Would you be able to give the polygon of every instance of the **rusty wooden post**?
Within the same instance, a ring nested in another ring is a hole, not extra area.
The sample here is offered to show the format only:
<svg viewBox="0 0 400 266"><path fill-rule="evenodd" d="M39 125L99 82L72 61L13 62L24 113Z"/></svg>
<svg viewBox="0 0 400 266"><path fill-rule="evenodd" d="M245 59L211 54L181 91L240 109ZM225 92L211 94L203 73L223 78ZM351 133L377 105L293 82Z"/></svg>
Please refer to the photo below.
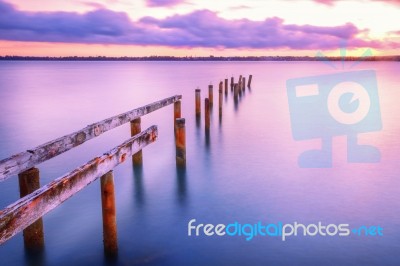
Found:
<svg viewBox="0 0 400 266"><path fill-rule="evenodd" d="M196 116L200 116L201 112L201 94L200 96L201 91L200 89L196 89L195 92L195 110Z"/></svg>
<svg viewBox="0 0 400 266"><path fill-rule="evenodd" d="M252 75L249 75L249 78L247 86L249 89L251 87Z"/></svg>
<svg viewBox="0 0 400 266"><path fill-rule="evenodd" d="M141 132L141 119L140 117L135 119L130 122L131 130L131 137ZM138 166L142 165L143 161L142 149L132 156L132 162L134 166Z"/></svg>
<svg viewBox="0 0 400 266"><path fill-rule="evenodd" d="M221 117L222 113L222 107L223 93L222 82L219 84L221 85L219 89L219 114Z"/></svg>
<svg viewBox="0 0 400 266"><path fill-rule="evenodd" d="M234 87L234 78L232 75L231 80L230 86L231 84L230 88L231 86L231 91L233 91Z"/></svg>
<svg viewBox="0 0 400 266"><path fill-rule="evenodd" d="M224 82L225 94L229 93L228 92L228 79L223 80L226 82Z"/></svg>
<svg viewBox="0 0 400 266"><path fill-rule="evenodd" d="M109 256L113 256L117 255L118 251L117 230L116 219L115 196L114 185L113 170L101 176L101 199L102 205L103 227L103 234L104 250L105 254Z"/></svg>
<svg viewBox="0 0 400 266"><path fill-rule="evenodd" d="M207 98L205 98L205 109L204 107L205 111L205 128L208 129L210 128L210 110L209 99Z"/></svg>
<svg viewBox="0 0 400 266"><path fill-rule="evenodd" d="M185 123L185 119L183 118L177 118L176 121L177 128L176 135L176 162L177 166L182 167L186 166L186 144Z"/></svg>
<svg viewBox="0 0 400 266"><path fill-rule="evenodd" d="M234 85L234 98L237 99L238 98L239 86L237 83L235 84Z"/></svg>
<svg viewBox="0 0 400 266"><path fill-rule="evenodd" d="M176 120L177 118L181 118L181 101L176 101L174 104L174 131L176 134Z"/></svg>
<svg viewBox="0 0 400 266"><path fill-rule="evenodd" d="M246 85L246 79L244 76L242 79L242 90L245 91Z"/></svg>
<svg viewBox="0 0 400 266"><path fill-rule="evenodd" d="M213 85L210 84L208 87L209 87L209 103L211 107L213 104Z"/></svg>
<svg viewBox="0 0 400 266"><path fill-rule="evenodd" d="M28 250L42 249L44 246L44 242L43 223L42 218L40 218L34 222L30 225L23 231L24 245ZM20 196L21 198L31 193L40 188L40 181L39 170L36 168L31 168L23 172L18 175L19 179L19 184Z"/></svg>

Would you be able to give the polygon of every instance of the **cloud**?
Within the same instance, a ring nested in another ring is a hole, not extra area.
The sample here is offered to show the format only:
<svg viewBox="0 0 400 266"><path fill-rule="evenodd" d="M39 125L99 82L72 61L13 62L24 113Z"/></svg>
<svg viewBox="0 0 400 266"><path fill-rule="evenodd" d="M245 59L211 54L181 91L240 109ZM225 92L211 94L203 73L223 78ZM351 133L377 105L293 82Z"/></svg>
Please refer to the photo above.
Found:
<svg viewBox="0 0 400 266"><path fill-rule="evenodd" d="M229 8L229 10L239 10L250 9L250 6L244 5L240 5L238 6L234 6Z"/></svg>
<svg viewBox="0 0 400 266"><path fill-rule="evenodd" d="M379 2L383 2L388 4L395 5L400 7L400 1L398 0L367 0L369 1L363 0L358 0L362 2L366 2L367 5L368 3L369 2L374 2L372 1ZM333 6L336 2L342 1L344 0L313 0L314 2L325 5L329 6Z"/></svg>
<svg viewBox="0 0 400 266"><path fill-rule="evenodd" d="M176 5L184 2L184 0L147 0L147 5L151 7L167 7Z"/></svg>
<svg viewBox="0 0 400 266"><path fill-rule="evenodd" d="M103 9L107 8L105 6L101 4L96 2L86 1L79 1L78 3L82 4L82 5L91 7L97 9Z"/></svg>
<svg viewBox="0 0 400 266"><path fill-rule="evenodd" d="M82 14L71 12L22 12L0 0L0 40L73 43L102 44L157 45L176 47L244 48L257 49L283 48L296 49L312 49L316 50L335 49L339 46L341 40L346 39L349 47L362 47L379 48L383 46L381 42L360 39L356 36L363 31L350 23L333 27L325 27L309 25L301 25L285 24L283 20L277 17L268 18L263 21L252 21L247 19L229 20L219 17L216 13L206 10L197 11L184 15L176 15L163 19L158 19L151 17L146 17L134 22L130 20L126 13L100 9Z"/></svg>
<svg viewBox="0 0 400 266"><path fill-rule="evenodd" d="M320 4L328 5L329 6L333 6L335 1L336 0L314 0L314 2L316 2Z"/></svg>

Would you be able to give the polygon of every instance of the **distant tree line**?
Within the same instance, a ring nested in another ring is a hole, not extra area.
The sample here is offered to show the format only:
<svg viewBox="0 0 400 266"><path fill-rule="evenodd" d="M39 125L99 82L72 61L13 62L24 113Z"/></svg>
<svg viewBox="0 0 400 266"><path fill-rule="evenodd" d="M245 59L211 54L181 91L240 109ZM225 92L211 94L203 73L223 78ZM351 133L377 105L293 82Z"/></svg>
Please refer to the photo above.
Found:
<svg viewBox="0 0 400 266"><path fill-rule="evenodd" d="M196 57L188 56L184 57L164 56L131 57L124 56L124 57L89 56L87 57L76 56L58 57L54 57L46 56L42 57L32 56L11 56L8 55L4 56L0 56L0 60L29 61L327 61L325 60L334 61L339 61L343 60L342 57L326 57L322 58L318 57L302 56L245 56L223 57L214 56L202 57ZM365 61L400 61L400 54L395 56L381 56L359 57L346 57L344 61L356 61L360 60Z"/></svg>

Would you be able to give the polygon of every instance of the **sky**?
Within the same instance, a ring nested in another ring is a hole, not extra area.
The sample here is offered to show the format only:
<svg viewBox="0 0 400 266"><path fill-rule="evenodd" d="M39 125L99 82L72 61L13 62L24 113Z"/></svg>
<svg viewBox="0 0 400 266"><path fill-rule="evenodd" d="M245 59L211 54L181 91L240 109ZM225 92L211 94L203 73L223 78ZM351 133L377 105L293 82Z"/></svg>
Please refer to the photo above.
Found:
<svg viewBox="0 0 400 266"><path fill-rule="evenodd" d="M288 56L314 56L318 51L331 56L339 55L339 47L346 46L348 55L359 56L367 49L371 49L374 55L389 55L400 54L400 0L221 0L0 0L0 55L43 56L178 56Z"/></svg>

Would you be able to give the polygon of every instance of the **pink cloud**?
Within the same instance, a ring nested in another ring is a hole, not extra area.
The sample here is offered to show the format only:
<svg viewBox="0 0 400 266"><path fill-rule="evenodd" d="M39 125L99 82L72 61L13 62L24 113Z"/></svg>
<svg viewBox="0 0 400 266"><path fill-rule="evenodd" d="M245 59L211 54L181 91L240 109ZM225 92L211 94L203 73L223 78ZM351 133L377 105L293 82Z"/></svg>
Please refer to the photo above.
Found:
<svg viewBox="0 0 400 266"><path fill-rule="evenodd" d="M333 6L336 2L343 1L345 0L313 0L314 2L325 5L329 6ZM400 6L400 1L398 0L369 0L371 3L372 1L379 2L383 2L388 4ZM361 2L366 2L368 1L362 0L358 0Z"/></svg>
<svg viewBox="0 0 400 266"><path fill-rule="evenodd" d="M164 7L173 6L184 2L186 0L147 0L147 5L153 7L159 7L166 6Z"/></svg>

